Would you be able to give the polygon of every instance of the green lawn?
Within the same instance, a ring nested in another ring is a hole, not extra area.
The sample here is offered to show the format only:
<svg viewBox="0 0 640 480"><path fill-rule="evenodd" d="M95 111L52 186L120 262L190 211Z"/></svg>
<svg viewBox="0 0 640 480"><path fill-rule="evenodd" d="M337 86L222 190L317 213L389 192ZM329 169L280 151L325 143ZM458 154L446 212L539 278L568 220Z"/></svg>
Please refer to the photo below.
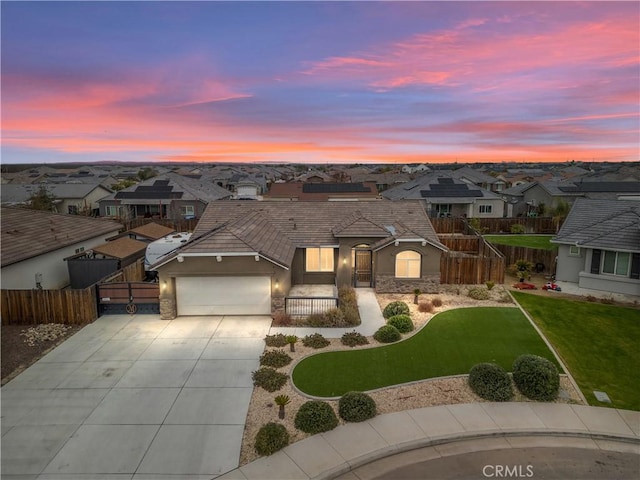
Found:
<svg viewBox="0 0 640 480"><path fill-rule="evenodd" d="M429 378L468 373L472 366L481 362L495 362L510 371L514 359L521 354L530 353L542 356L556 362L546 345L519 309L504 307L480 307L451 310L438 314L420 331L406 340L390 345L374 348L322 353L305 358L295 368L292 374L293 383L306 394L322 397L337 397L348 391L366 391L382 387Z"/></svg>
<svg viewBox="0 0 640 480"><path fill-rule="evenodd" d="M491 243L513 246L518 246L538 249L551 250L558 247L550 242L552 235L517 235L484 235L485 240Z"/></svg>
<svg viewBox="0 0 640 480"><path fill-rule="evenodd" d="M591 405L606 406L627 409L640 410L640 310L629 308L556 298L549 298L513 291L514 296L524 309L528 311L545 335L554 346L579 385L583 393ZM605 391L612 400L612 404L598 402L593 395L594 390Z"/></svg>

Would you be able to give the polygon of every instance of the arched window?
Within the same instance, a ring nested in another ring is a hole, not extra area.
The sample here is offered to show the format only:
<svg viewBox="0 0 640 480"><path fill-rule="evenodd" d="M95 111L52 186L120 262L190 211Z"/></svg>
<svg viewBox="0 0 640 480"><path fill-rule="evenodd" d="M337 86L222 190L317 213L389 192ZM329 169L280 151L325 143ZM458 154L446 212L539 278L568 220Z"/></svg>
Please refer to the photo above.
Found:
<svg viewBox="0 0 640 480"><path fill-rule="evenodd" d="M420 278L421 266L421 255L414 251L407 250L399 253L396 256L395 271L395 276L399 278Z"/></svg>

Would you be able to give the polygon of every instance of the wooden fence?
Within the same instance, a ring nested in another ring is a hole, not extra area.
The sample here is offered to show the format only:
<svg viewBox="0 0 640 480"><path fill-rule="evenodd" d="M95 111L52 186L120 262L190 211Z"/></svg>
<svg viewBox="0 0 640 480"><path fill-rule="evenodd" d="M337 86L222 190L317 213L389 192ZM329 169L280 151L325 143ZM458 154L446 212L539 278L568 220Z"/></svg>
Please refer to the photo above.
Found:
<svg viewBox="0 0 640 480"><path fill-rule="evenodd" d="M2 290L0 295L2 325L20 324L59 323L72 325L90 323L98 318L98 305L95 284L84 289L40 290ZM101 280L101 282L141 282L145 276L143 259L136 262Z"/></svg>
<svg viewBox="0 0 640 480"><path fill-rule="evenodd" d="M439 240L451 250L447 254L442 254L440 266L441 276L440 283L445 284L480 284L490 281L500 284L504 283L505 269L506 265L505 258L501 252L497 250L480 235L448 235L440 235Z"/></svg>
<svg viewBox="0 0 640 480"><path fill-rule="evenodd" d="M506 265L508 266L513 264L519 260L525 260L532 263L534 266L534 270L537 264L544 266L544 268L540 268L540 271L549 273L554 271L556 259L558 252L557 248L551 250L528 248L529 247L513 246L496 244L492 245L505 256Z"/></svg>
<svg viewBox="0 0 640 480"><path fill-rule="evenodd" d="M500 284L504 283L505 271L505 261L504 257L496 256L491 257L489 256L467 255L463 253L451 251L447 254L442 254L440 264L440 283L445 284L480 284L490 281Z"/></svg>
<svg viewBox="0 0 640 480"><path fill-rule="evenodd" d="M524 217L518 217L516 218L486 218L478 219L480 233L489 234L510 233L512 225L517 224L524 225L526 233L541 234L556 234L556 225L551 217L538 217L534 218ZM470 220L456 217L450 218L434 218L430 219L437 234L469 234L473 233L466 223Z"/></svg>
<svg viewBox="0 0 640 480"><path fill-rule="evenodd" d="M179 219L175 220L171 219L145 218L138 218L127 220L121 218L117 220L124 225L125 231L150 223L154 223L166 226L180 232L193 231L198 222L198 219Z"/></svg>
<svg viewBox="0 0 640 480"><path fill-rule="evenodd" d="M1 303L2 325L21 324L55 323L70 324L82 324L91 322L97 318L97 305L95 293L95 288L91 286L84 289L44 290L1 290L0 297Z"/></svg>

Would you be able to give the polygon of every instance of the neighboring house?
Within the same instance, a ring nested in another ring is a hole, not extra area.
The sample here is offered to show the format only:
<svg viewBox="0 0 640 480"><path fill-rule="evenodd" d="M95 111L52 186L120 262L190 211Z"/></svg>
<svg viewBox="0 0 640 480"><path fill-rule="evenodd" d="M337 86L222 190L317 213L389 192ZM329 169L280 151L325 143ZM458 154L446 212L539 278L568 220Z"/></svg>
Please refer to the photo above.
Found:
<svg viewBox="0 0 640 480"><path fill-rule="evenodd" d="M474 186L443 173L434 173L419 177L409 182L382 192L382 196L391 200L419 199L431 218L441 217L502 218L504 214L504 200L493 192Z"/></svg>
<svg viewBox="0 0 640 480"><path fill-rule="evenodd" d="M210 203L188 243L168 256L154 267L159 272L161 316L168 319L180 315L238 314L266 314L283 310L286 296L293 285L320 284L343 286L373 287L382 292L412 292L416 287L427 293L437 291L440 279L440 256L447 248L441 244L420 203L415 201L341 202L253 202L231 201Z"/></svg>
<svg viewBox="0 0 640 480"><path fill-rule="evenodd" d="M264 200L295 201L329 201L352 200L374 200L379 198L377 189L375 183L364 183L360 182L352 183L312 183L292 182L290 183L276 183L272 184L268 193L264 195Z"/></svg>
<svg viewBox="0 0 640 480"><path fill-rule="evenodd" d="M131 229L127 233L130 238L147 242L151 242L162 238L175 232L175 229L166 226L151 222L141 226Z"/></svg>
<svg viewBox="0 0 640 480"><path fill-rule="evenodd" d="M261 175L237 174L231 177L228 182L227 188L233 191L233 199L256 200L260 199L260 196L267 191L267 185L265 177Z"/></svg>
<svg viewBox="0 0 640 480"><path fill-rule="evenodd" d="M470 167L463 167L458 169L450 171L450 175L471 185L475 185L487 190L495 192L500 192L506 188L506 182L502 179L489 175Z"/></svg>
<svg viewBox="0 0 640 480"><path fill-rule="evenodd" d="M545 181L533 182L513 187L502 192L509 204L513 206L510 216L537 215L542 204L546 210L554 208L562 202L572 205L577 198L606 199L614 200L627 195L636 195L640 193L640 182L628 181L629 182L599 181L595 178L589 181Z"/></svg>
<svg viewBox="0 0 640 480"><path fill-rule="evenodd" d="M380 192L397 185L405 183L411 180L411 176L405 173L386 172L384 173L353 173L350 177L352 182L371 182L376 184L376 189Z"/></svg>
<svg viewBox="0 0 640 480"><path fill-rule="evenodd" d="M601 200L577 199L558 234L551 241L559 245L556 280L573 283L582 288L636 296L640 295L640 201Z"/></svg>
<svg viewBox="0 0 640 480"><path fill-rule="evenodd" d="M69 285L69 275L64 259L105 243L107 238L112 237L122 228L121 224L114 221L74 215L66 215L22 208L2 207L1 212L1 283L3 289L58 289Z"/></svg>
<svg viewBox="0 0 640 480"><path fill-rule="evenodd" d="M231 193L223 188L211 183L204 183L200 180L192 179L175 174L169 173L145 181L107 196L99 202L101 216L124 218L167 218L176 220L200 217L207 204L212 201L231 197Z"/></svg>
<svg viewBox="0 0 640 480"><path fill-rule="evenodd" d="M10 206L29 205L31 197L39 192L43 186L53 198L54 208L57 213L94 215L98 213L99 206L98 202L102 199L110 195L113 191L100 184L9 184L3 186L0 192L3 206Z"/></svg>

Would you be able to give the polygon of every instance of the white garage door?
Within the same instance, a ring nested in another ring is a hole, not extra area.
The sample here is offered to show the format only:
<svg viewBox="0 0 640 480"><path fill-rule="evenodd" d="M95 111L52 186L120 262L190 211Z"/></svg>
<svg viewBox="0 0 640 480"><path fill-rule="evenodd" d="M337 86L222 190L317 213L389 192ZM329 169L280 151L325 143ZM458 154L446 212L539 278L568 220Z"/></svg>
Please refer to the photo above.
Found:
<svg viewBox="0 0 640 480"><path fill-rule="evenodd" d="M176 277L177 315L258 315L271 314L270 277Z"/></svg>

